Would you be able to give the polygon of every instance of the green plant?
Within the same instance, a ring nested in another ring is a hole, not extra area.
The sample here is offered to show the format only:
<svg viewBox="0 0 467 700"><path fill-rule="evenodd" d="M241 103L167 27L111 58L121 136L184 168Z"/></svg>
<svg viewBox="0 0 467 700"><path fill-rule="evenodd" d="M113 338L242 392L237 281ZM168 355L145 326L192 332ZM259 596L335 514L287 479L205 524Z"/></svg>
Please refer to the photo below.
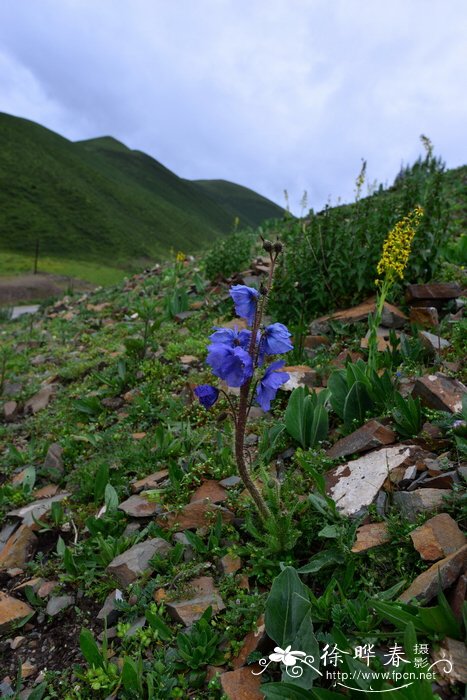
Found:
<svg viewBox="0 0 467 700"><path fill-rule="evenodd" d="M210 624L212 613L212 608L208 607L203 614L200 619L195 622L190 631L186 633L181 632L177 635L176 642L177 655L182 663L181 668L187 667L193 671L197 671L209 664L215 665L223 662L223 654L217 649L220 641L220 636Z"/></svg>
<svg viewBox="0 0 467 700"><path fill-rule="evenodd" d="M406 438L415 437L421 430L423 419L420 399L418 397L415 399L410 395L404 399L399 392L395 392L394 397L395 408L393 409L392 414L397 432L401 437Z"/></svg>
<svg viewBox="0 0 467 700"><path fill-rule="evenodd" d="M325 406L331 392L326 390L319 393L314 392L310 393L307 387L299 387L294 389L289 399L285 414L285 425L288 432L293 438L299 442L304 449L311 448L326 439L329 428L328 414Z"/></svg>
<svg viewBox="0 0 467 700"><path fill-rule="evenodd" d="M207 278L212 280L218 277L226 277L245 268L249 263L254 238L251 231L242 231L229 234L224 238L218 240L210 249L204 258L205 269Z"/></svg>

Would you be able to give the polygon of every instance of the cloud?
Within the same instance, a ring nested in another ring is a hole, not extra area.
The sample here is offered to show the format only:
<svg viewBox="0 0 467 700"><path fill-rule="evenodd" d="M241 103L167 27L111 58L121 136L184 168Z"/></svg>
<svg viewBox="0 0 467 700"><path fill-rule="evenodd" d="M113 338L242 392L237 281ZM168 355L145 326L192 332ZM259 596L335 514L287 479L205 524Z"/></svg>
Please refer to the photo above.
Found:
<svg viewBox="0 0 467 700"><path fill-rule="evenodd" d="M72 139L111 134L133 148L144 150L185 178L224 178L247 185L283 204L283 190L287 188L295 211L305 189L314 208L322 207L329 196L351 198L362 156L367 159L369 180L393 181L402 161L412 161L420 151L418 136L424 132L451 167L465 163L464 136L467 108L464 72L467 55L465 36L467 8L463 0L394 0L390 3L369 3L362 0L225 0L118 0L41 0L25 0L0 7L0 66L1 110L36 120Z"/></svg>

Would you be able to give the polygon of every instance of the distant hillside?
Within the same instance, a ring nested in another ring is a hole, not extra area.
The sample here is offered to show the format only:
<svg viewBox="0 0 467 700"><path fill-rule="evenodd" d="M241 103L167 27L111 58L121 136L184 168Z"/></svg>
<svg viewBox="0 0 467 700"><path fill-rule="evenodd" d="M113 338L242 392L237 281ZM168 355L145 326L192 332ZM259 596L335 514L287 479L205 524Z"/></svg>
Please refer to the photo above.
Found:
<svg viewBox="0 0 467 700"><path fill-rule="evenodd" d="M114 266L164 256L171 249L193 251L232 229L235 217L239 217L241 226L257 226L266 218L280 217L284 211L272 202L246 188L224 181L191 182L180 178L151 157L139 151L133 151L110 136L74 143L31 121L0 113L0 250L31 254L39 238L41 254L110 263Z"/></svg>

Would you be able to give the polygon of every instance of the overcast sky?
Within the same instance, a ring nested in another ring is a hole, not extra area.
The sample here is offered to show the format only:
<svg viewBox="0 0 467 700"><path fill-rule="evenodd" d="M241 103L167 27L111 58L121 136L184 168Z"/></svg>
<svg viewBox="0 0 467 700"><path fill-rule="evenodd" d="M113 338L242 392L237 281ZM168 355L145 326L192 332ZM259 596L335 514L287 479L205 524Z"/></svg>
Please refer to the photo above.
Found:
<svg viewBox="0 0 467 700"><path fill-rule="evenodd" d="M303 191L308 191L308 205L320 210L327 201L351 200L362 157L368 161L368 180L391 184L402 163L412 162L423 151L418 137L424 132L450 168L466 164L467 86L467 0L3 0L0 5L0 111L32 119L73 140L112 134L131 148L143 150L184 178L222 178L246 185L284 206L284 188L288 191L292 210L299 214Z"/></svg>

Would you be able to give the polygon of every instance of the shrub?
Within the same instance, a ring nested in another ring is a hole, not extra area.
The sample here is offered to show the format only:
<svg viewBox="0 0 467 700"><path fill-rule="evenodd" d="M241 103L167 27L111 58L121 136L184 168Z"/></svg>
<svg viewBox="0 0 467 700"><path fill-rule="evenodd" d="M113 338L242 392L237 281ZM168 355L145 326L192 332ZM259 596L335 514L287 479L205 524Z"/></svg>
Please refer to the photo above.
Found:
<svg viewBox="0 0 467 700"><path fill-rule="evenodd" d="M250 264L252 246L255 239L255 234L250 229L245 231L235 232L230 234L224 238L218 240L206 255L204 260L206 275L210 280L220 277L228 277L234 273L242 270Z"/></svg>

